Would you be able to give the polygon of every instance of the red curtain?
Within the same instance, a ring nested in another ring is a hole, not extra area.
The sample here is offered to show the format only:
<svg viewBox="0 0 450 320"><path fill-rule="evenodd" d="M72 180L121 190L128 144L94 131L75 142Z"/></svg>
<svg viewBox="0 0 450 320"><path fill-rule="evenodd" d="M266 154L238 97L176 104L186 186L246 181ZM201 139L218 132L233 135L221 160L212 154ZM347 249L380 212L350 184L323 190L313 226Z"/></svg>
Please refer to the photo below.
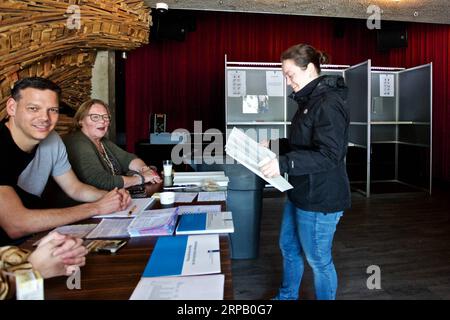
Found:
<svg viewBox="0 0 450 320"><path fill-rule="evenodd" d="M168 132L181 127L192 131L194 120L202 120L203 131L209 128L217 128L223 131L225 118L224 111L224 55L231 61L277 62L281 52L290 46L299 43L308 43L331 55L331 63L352 65L372 58L372 66L395 67L413 67L433 61L433 176L450 181L450 107L449 103L450 83L449 49L450 41L450 25L444 25L411 23L407 25L408 35L408 48L391 49L388 53L377 52L376 41L376 32L366 28L366 22L362 20L259 14L231 13L203 11L189 13L196 17L196 31L188 33L185 42L170 41L154 42L150 39L150 44L129 53L125 68L126 93L125 91L127 147L133 152L135 143L141 139L148 139L149 130L148 123L149 113L167 113ZM341 34L336 34L337 21Z"/></svg>

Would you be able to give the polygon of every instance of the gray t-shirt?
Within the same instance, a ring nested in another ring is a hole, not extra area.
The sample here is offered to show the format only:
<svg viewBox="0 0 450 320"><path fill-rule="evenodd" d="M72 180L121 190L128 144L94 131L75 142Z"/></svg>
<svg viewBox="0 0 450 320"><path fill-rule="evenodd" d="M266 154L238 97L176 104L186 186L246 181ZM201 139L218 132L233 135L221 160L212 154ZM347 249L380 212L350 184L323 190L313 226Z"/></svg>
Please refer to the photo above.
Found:
<svg viewBox="0 0 450 320"><path fill-rule="evenodd" d="M47 138L42 141L38 146L35 156L24 170L19 176L17 185L25 191L40 197L44 190L50 175L55 176L59 176L68 172L71 168L67 155L66 148L60 137L56 132L52 131Z"/></svg>

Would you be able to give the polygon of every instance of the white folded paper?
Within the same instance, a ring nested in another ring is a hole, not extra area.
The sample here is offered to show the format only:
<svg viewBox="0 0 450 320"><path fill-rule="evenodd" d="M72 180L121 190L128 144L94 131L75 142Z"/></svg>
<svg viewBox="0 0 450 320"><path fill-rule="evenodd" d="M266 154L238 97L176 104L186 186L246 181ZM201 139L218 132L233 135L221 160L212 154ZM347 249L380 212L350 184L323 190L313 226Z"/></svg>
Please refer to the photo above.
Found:
<svg viewBox="0 0 450 320"><path fill-rule="evenodd" d="M276 158L276 154L269 149L262 146L257 142L235 127L230 133L225 149L227 154L234 159L262 178L276 188L282 192L293 188L293 186L281 176L278 176L274 178L268 178L262 174L259 168L263 165L271 160Z"/></svg>

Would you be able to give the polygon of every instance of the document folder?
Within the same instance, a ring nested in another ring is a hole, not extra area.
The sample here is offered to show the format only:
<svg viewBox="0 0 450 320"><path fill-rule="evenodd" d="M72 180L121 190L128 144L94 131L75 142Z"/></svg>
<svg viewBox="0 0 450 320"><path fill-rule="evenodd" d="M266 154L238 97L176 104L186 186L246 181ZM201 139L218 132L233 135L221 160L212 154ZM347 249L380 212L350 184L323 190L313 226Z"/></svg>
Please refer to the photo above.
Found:
<svg viewBox="0 0 450 320"><path fill-rule="evenodd" d="M178 225L176 231L176 235L189 234L201 234L224 233L234 233L234 227L231 212L222 212L208 213L203 213L185 214L180 216Z"/></svg>
<svg viewBox="0 0 450 320"><path fill-rule="evenodd" d="M174 276L183 276L205 274L220 273L220 255L219 238L216 233L215 235L172 236L163 237L159 237L146 267L142 276L147 277Z"/></svg>

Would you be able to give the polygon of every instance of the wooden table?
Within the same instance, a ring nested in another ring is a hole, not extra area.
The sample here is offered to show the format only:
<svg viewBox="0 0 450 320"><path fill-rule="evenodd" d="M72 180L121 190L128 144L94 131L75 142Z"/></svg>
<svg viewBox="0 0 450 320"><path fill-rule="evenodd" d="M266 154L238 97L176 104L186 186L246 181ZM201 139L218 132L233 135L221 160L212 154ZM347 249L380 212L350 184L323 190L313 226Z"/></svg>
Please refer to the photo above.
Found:
<svg viewBox="0 0 450 320"><path fill-rule="evenodd" d="M45 299L81 299L85 300L104 299L113 299L128 300L139 281L158 237L139 237L137 238L130 238L127 244L114 255L91 253L87 256L86 266L81 268L81 289L68 289L66 282L68 277L61 277L45 280ZM224 299L233 299L233 294L231 270L231 264L228 239L228 235L220 235L221 263L221 271L225 276ZM159 190L161 185L149 186L149 192ZM206 203L194 202L195 205L208 204L220 204L217 202L210 202ZM99 219L90 219L81 223L99 222ZM30 246L37 238L35 237L27 242ZM159 202L153 206L153 208L159 208ZM223 208L225 203L221 202Z"/></svg>

